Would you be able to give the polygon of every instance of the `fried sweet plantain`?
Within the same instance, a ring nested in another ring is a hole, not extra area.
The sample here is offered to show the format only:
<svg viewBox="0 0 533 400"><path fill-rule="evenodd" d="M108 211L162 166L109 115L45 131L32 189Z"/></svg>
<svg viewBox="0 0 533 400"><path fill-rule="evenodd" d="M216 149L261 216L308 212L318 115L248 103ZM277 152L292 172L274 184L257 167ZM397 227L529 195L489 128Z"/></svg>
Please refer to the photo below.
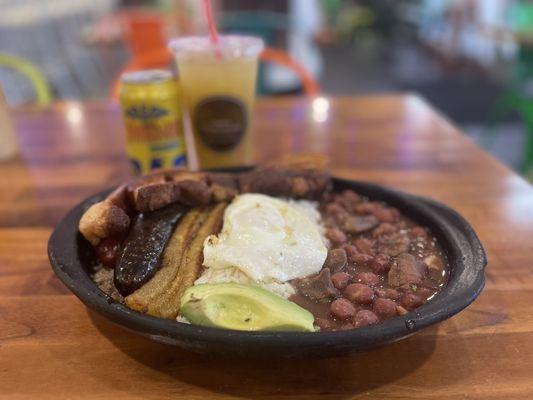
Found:
<svg viewBox="0 0 533 400"><path fill-rule="evenodd" d="M148 308L148 314L165 318L175 318L179 313L181 297L187 288L190 287L199 276L202 268L203 258L203 244L205 240L209 235L218 233L222 226L223 216L227 203L221 203L209 208L209 212L203 223L193 239L188 245L183 253L181 260L181 264L173 281L164 291L153 300Z"/></svg>
<svg viewBox="0 0 533 400"><path fill-rule="evenodd" d="M125 302L128 307L137 311L155 316L159 316L158 310L153 307L154 300L168 289L176 277L180 266L183 254L187 246L191 242L208 215L208 208L196 208L191 210L182 218L171 237L163 253L161 269L153 276L153 278L140 288L125 298Z"/></svg>

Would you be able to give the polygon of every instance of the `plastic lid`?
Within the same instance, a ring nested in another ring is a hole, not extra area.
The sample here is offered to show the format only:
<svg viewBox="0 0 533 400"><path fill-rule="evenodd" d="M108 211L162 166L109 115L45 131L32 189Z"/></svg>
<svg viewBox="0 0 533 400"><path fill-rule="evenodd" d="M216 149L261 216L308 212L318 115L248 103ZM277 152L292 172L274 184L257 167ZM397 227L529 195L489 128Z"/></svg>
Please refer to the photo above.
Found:
<svg viewBox="0 0 533 400"><path fill-rule="evenodd" d="M257 57L264 47L264 43L262 39L254 36L236 35L223 35L219 37L219 42L218 46L213 44L208 36L191 36L178 38L174 39L169 42L169 48L174 52L177 57L184 56L196 56L210 54L215 54L218 50L224 58Z"/></svg>
<svg viewBox="0 0 533 400"><path fill-rule="evenodd" d="M146 70L130 72L125 73L121 76L121 80L123 83L134 84L140 84L158 82L162 82L167 81L172 79L172 73L167 70L153 69L151 70Z"/></svg>

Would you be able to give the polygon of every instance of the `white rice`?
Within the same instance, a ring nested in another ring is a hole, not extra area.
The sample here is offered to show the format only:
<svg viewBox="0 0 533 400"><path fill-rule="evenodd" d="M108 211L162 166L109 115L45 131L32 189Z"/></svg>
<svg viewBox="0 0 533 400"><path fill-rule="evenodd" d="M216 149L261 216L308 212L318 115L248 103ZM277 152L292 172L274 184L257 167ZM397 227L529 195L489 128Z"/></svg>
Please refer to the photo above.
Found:
<svg viewBox="0 0 533 400"><path fill-rule="evenodd" d="M221 269L217 268L206 268L203 274L195 281L194 285L201 284L233 283L250 284L255 284L282 297L287 298L296 293L291 284L276 281L262 282L255 282L239 269L234 267Z"/></svg>

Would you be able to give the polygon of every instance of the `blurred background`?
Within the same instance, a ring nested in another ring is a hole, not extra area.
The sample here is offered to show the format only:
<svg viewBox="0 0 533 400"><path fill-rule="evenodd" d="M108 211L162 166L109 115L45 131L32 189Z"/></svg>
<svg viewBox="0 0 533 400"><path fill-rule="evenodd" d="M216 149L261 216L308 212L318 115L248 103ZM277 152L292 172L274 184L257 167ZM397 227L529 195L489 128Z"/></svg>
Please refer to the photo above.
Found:
<svg viewBox="0 0 533 400"><path fill-rule="evenodd" d="M491 0L213 0L215 15L221 32L247 33L261 36L273 51L260 69L258 91L261 96L313 95L316 87L325 95L356 95L391 92L416 92L437 108L475 141L505 163L531 180L533 176L533 1ZM118 76L125 70L172 66L166 48L167 38L179 35L206 33L200 0L0 0L0 84L10 105L38 104L45 105L58 100L90 100L113 99Z"/></svg>

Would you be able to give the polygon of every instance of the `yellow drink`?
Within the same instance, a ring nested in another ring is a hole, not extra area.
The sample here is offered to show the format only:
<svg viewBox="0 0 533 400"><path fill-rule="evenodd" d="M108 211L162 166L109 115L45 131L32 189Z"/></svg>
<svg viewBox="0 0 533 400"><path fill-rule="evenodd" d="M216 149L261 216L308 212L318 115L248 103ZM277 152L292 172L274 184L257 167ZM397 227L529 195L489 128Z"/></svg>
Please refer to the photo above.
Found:
<svg viewBox="0 0 533 400"><path fill-rule="evenodd" d="M221 36L218 49L214 47L207 37L188 37L173 40L170 45L176 56L185 103L189 112L200 168L206 168L251 164L251 131L253 104L254 103L258 56L263 47L261 39L243 36Z"/></svg>

